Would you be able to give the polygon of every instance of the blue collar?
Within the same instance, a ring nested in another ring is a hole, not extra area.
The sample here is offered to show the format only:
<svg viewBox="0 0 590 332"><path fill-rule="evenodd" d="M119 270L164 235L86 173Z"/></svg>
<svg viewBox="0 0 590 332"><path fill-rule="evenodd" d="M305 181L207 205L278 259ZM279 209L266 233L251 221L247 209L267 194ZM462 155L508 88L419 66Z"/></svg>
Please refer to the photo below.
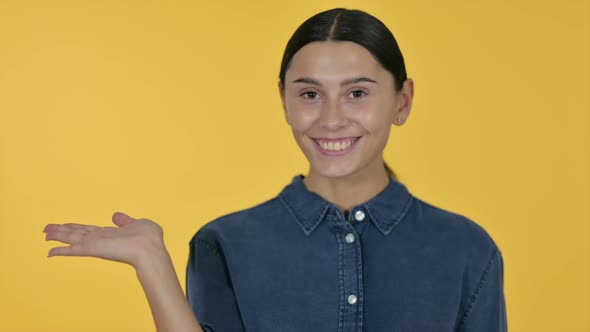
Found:
<svg viewBox="0 0 590 332"><path fill-rule="evenodd" d="M350 216L360 210L364 212L367 218L371 220L375 225L384 235L388 235L397 224L401 221L408 211L413 200L413 196L409 192L405 186L390 176L390 183L384 190L366 202L356 206L350 211ZM325 219L327 214L330 209L334 209L338 211L343 219L342 212L333 204L327 201L316 193L309 191L303 182L303 175L298 175L293 178L292 182L283 189L278 196L279 200L283 203L289 212L293 215L304 232L308 235Z"/></svg>

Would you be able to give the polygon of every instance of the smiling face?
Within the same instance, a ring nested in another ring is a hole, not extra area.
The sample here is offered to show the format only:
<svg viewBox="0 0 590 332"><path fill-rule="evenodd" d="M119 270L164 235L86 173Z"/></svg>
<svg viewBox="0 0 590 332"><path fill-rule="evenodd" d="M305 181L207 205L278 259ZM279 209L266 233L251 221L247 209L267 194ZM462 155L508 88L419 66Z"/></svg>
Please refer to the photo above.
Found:
<svg viewBox="0 0 590 332"><path fill-rule="evenodd" d="M310 163L310 176L337 177L384 172L383 161L383 152L389 137L391 125L403 123L409 114L413 92L413 81L407 79L401 92L395 91L393 75L379 64L369 51L356 43L345 41L310 42L293 56L285 77L285 85L280 92L287 121L291 128L296 141ZM401 123L396 122L397 117L401 119Z"/></svg>

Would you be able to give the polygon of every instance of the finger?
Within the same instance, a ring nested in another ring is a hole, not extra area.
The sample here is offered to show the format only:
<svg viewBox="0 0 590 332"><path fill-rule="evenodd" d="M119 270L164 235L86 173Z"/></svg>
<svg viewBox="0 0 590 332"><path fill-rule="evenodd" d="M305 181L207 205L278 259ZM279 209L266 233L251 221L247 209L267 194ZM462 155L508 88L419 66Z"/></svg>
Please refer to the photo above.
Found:
<svg viewBox="0 0 590 332"><path fill-rule="evenodd" d="M62 232L70 232L86 234L90 232L90 230L89 229L73 227L69 225L65 224L64 225L54 224L56 225L51 225L46 227L44 231L45 233ZM100 230L101 226L100 228L99 226L97 230Z"/></svg>
<svg viewBox="0 0 590 332"><path fill-rule="evenodd" d="M86 234L90 232L89 230L81 227L76 227L69 224L62 224L53 231L69 232L83 233Z"/></svg>
<svg viewBox="0 0 590 332"><path fill-rule="evenodd" d="M55 247L49 250L48 257L59 256L88 256L88 252L84 252L83 247L77 245L73 245L71 246Z"/></svg>
<svg viewBox="0 0 590 332"><path fill-rule="evenodd" d="M123 227L136 220L126 214L121 212L115 212L112 217L112 219L113 223L120 227Z"/></svg>
<svg viewBox="0 0 590 332"><path fill-rule="evenodd" d="M46 232L46 241L53 240L58 241L70 244L75 244L81 242L84 237L86 236L87 232L80 230L69 231L67 230L64 231L60 230L54 230L56 231Z"/></svg>
<svg viewBox="0 0 590 332"><path fill-rule="evenodd" d="M65 229L70 229L75 230L73 229L79 230L83 230L87 232L89 232L99 230L101 229L101 227L92 225L88 225L75 223L66 223L61 226L63 226L67 228Z"/></svg>
<svg viewBox="0 0 590 332"><path fill-rule="evenodd" d="M43 232L47 234L51 233L60 232L71 232L75 233L88 234L89 232L88 230L80 228L79 229L73 228L67 225L53 224L47 226L46 227ZM100 226L99 229L97 230L100 230Z"/></svg>
<svg viewBox="0 0 590 332"><path fill-rule="evenodd" d="M44 229L43 232L47 232L54 231L60 228L61 225L59 224L47 224Z"/></svg>
<svg viewBox="0 0 590 332"><path fill-rule="evenodd" d="M54 231L75 230L84 230L87 232L96 231L101 229L101 227L90 225L86 225L71 223L67 223L63 224L47 224L43 231L45 233Z"/></svg>

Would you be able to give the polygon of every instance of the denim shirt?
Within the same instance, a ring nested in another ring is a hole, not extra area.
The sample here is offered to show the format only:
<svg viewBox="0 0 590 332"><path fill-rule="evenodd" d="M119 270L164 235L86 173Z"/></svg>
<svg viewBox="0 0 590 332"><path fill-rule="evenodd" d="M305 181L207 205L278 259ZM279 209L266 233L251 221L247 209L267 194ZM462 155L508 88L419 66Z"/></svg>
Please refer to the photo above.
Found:
<svg viewBox="0 0 590 332"><path fill-rule="evenodd" d="M223 216L203 226L192 238L186 272L186 297L204 330L217 332L266 331L303 332L307 331L370 332L492 332L508 331L503 282L503 260L500 250L488 233L479 225L464 216L438 208L412 195L404 185L392 178L384 190L366 202L355 206L346 218L340 209L305 187L302 175L298 175L275 197L254 207Z"/></svg>

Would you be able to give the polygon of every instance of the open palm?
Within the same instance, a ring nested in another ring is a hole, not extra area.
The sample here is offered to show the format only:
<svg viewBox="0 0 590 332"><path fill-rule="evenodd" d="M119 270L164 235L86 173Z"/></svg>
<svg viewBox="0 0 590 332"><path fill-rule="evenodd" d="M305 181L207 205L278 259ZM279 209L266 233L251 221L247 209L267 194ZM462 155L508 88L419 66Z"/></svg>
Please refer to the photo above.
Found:
<svg viewBox="0 0 590 332"><path fill-rule="evenodd" d="M104 227L72 223L58 224L48 224L45 228L46 240L54 240L69 244L71 246L54 247L49 252L49 256L88 256L121 262L136 266L143 257L150 254L154 249L159 250L164 248L162 228L156 223L148 219L135 219L121 212L115 212L111 220L118 227Z"/></svg>

